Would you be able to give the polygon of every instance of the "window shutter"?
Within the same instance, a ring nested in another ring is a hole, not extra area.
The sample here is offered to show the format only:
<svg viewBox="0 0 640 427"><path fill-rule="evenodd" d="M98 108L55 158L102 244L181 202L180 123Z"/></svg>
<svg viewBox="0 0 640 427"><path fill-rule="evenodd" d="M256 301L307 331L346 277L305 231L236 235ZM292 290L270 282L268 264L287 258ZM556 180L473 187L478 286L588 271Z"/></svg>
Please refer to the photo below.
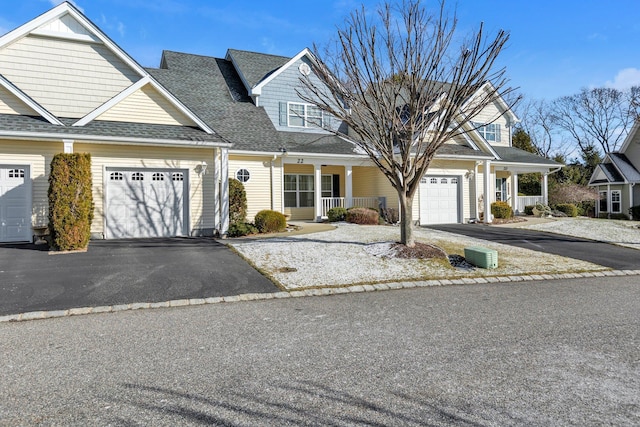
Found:
<svg viewBox="0 0 640 427"><path fill-rule="evenodd" d="M279 122L280 126L287 126L287 117L288 113L287 108L287 103L285 102L280 102L279 105Z"/></svg>
<svg viewBox="0 0 640 427"><path fill-rule="evenodd" d="M495 126L496 134L496 142L501 142L501 128L500 124L496 124Z"/></svg>

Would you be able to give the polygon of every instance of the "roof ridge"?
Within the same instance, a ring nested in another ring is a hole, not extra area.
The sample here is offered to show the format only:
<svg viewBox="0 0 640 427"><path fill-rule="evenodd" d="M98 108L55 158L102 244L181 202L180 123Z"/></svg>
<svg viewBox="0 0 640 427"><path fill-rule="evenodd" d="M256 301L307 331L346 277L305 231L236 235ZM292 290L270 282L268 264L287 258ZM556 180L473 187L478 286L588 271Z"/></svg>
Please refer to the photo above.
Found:
<svg viewBox="0 0 640 427"><path fill-rule="evenodd" d="M289 59L289 60L294 57L293 56L289 56L272 54L253 51L248 50L238 49L229 48L228 50L227 48L227 52L235 52L248 53L257 55L268 56L276 58Z"/></svg>

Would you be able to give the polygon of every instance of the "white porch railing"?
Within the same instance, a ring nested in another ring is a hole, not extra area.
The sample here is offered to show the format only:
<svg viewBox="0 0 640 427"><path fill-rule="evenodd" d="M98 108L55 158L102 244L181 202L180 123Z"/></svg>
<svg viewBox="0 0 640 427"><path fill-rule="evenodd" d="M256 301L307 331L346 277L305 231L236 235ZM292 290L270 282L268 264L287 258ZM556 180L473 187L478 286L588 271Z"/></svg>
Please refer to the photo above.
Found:
<svg viewBox="0 0 640 427"><path fill-rule="evenodd" d="M525 206L530 205L534 205L537 203L544 203L544 197L541 195L537 196L517 196L517 211L520 213L524 213L525 207Z"/></svg>
<svg viewBox="0 0 640 427"><path fill-rule="evenodd" d="M345 197L324 197L321 199L322 205L322 216L326 217L329 209L337 207L349 208L352 207L368 207L377 209L381 207L386 207L386 197L353 197L349 199Z"/></svg>

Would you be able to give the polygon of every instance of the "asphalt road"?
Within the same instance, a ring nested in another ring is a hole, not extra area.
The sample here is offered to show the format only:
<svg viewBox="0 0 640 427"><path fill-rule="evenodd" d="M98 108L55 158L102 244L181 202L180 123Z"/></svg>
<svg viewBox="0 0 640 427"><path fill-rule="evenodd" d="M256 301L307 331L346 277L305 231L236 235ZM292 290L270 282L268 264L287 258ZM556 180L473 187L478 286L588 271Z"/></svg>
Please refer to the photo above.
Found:
<svg viewBox="0 0 640 427"><path fill-rule="evenodd" d="M0 425L7 425L155 425L296 426L319 425L415 426L602 425L640 425L640 288L637 277L621 277L441 287L180 308L136 311L0 324Z"/></svg>
<svg viewBox="0 0 640 427"><path fill-rule="evenodd" d="M574 237L518 228L488 226L479 224L448 224L428 226L429 228L505 244L541 252L550 253L591 262L597 264L616 269L624 270L628 269L632 270L640 268L640 251L606 243Z"/></svg>

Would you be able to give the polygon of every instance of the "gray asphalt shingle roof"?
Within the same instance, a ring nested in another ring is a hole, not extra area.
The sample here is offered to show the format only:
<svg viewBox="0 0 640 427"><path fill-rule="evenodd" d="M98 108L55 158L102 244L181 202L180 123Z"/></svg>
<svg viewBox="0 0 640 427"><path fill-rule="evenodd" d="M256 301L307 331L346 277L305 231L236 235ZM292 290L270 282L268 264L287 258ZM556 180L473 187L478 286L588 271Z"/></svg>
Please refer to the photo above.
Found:
<svg viewBox="0 0 640 427"><path fill-rule="evenodd" d="M71 126L78 120L65 118L58 119L65 125L61 126L52 124L40 117L4 114L0 114L0 134L4 131L23 133L36 133L62 135L81 135L95 137L109 137L127 139L139 138L150 139L156 139L160 141L166 141L205 142L216 143L225 142L217 134L209 134L197 128L192 127L156 124L120 122L95 120L84 126Z"/></svg>
<svg viewBox="0 0 640 427"><path fill-rule="evenodd" d="M492 145L491 146L504 162L519 163L524 163L549 166L550 167L559 167L563 165L554 161L520 149L519 148L502 146Z"/></svg>
<svg viewBox="0 0 640 427"><path fill-rule="evenodd" d="M254 87L271 74L276 71L292 59L291 58L280 56L266 54L232 49L228 49L227 54L227 58L232 60L236 64L237 68L248 84L250 89Z"/></svg>
<svg viewBox="0 0 640 427"><path fill-rule="evenodd" d="M609 157L626 180L630 182L640 182L640 173L633 165L625 154L619 153L609 153Z"/></svg>

